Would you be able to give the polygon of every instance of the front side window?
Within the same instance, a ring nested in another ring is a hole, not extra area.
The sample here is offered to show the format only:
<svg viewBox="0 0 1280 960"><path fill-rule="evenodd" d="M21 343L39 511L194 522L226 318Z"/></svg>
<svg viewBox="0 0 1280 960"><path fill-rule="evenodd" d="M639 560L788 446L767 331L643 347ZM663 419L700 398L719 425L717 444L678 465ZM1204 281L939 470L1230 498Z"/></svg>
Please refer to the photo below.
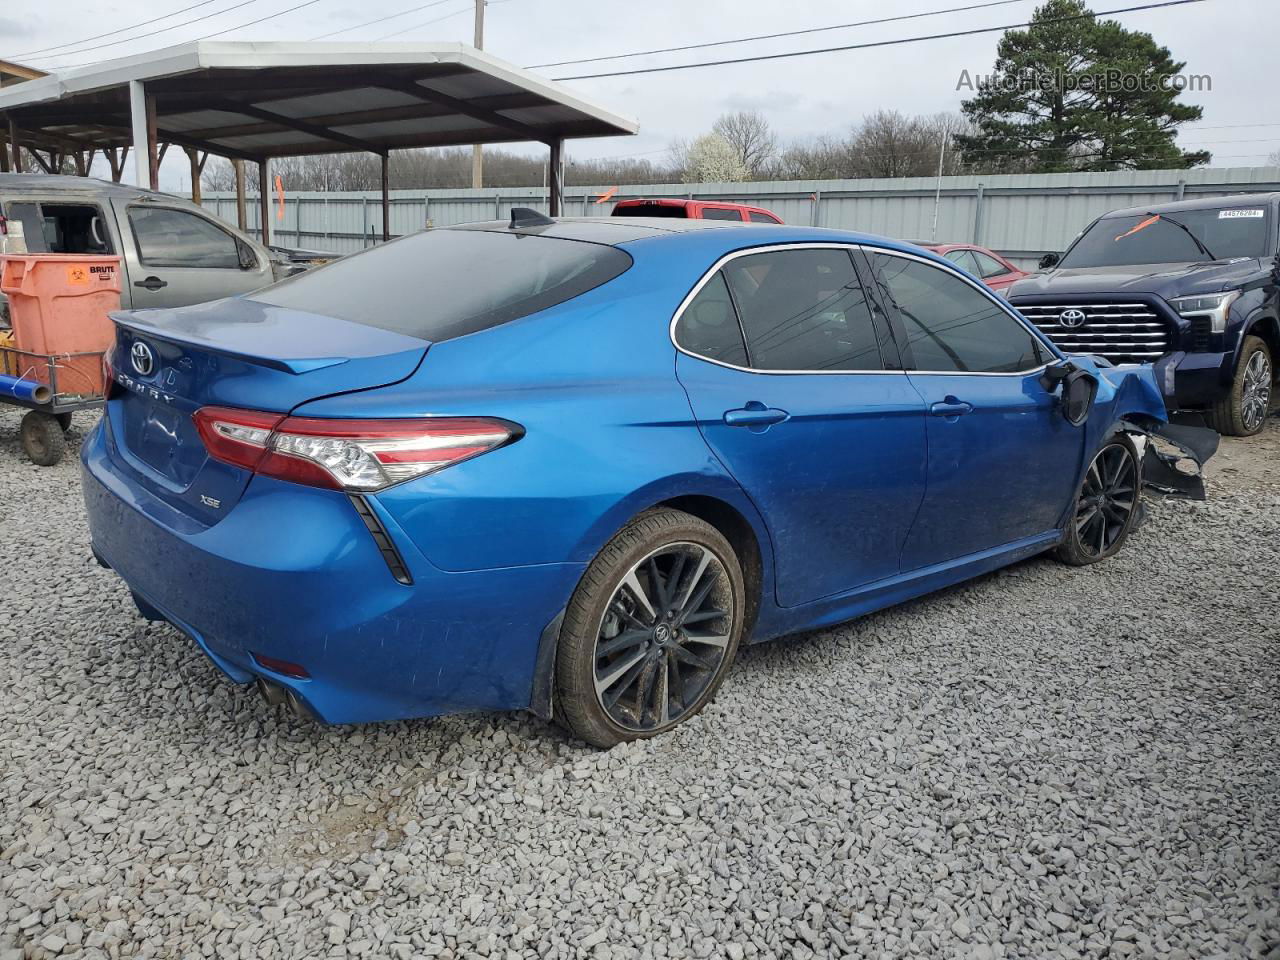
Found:
<svg viewBox="0 0 1280 960"><path fill-rule="evenodd" d="M747 356L738 320L722 272L718 272L706 282L682 313L676 327L676 342L684 350L705 358L737 366L747 366Z"/></svg>
<svg viewBox="0 0 1280 960"><path fill-rule="evenodd" d="M1028 371L1049 361L1051 354L1042 342L987 295L955 275L927 263L898 256L875 254L873 260L883 295L896 307L905 335L911 371L996 373Z"/></svg>
<svg viewBox="0 0 1280 960"><path fill-rule="evenodd" d="M1065 268L1084 268L1161 263L1196 262L1240 258L1266 257L1268 231L1267 208L1260 206L1178 211L1173 214L1155 214L1103 218L1090 225L1065 255L1058 266Z"/></svg>
<svg viewBox="0 0 1280 960"><path fill-rule="evenodd" d="M494 327L565 302L617 277L633 264L630 255L611 245L499 230L437 229L413 234L292 277L252 294L254 301L335 317L436 342Z"/></svg>
<svg viewBox="0 0 1280 960"><path fill-rule="evenodd" d="M146 266L238 269L240 265L239 249L235 238L202 216L176 209L142 206L129 208L128 215L142 261Z"/></svg>
<svg viewBox="0 0 1280 960"><path fill-rule="evenodd" d="M770 215L756 212L749 212L749 218L750 222L777 224L778 220L774 217Z"/></svg>
<svg viewBox="0 0 1280 960"><path fill-rule="evenodd" d="M812 371L851 371L884 369L868 302L854 269L849 252L843 249L800 249L775 251L739 257L726 264L724 271L741 319L752 368L764 370Z"/></svg>

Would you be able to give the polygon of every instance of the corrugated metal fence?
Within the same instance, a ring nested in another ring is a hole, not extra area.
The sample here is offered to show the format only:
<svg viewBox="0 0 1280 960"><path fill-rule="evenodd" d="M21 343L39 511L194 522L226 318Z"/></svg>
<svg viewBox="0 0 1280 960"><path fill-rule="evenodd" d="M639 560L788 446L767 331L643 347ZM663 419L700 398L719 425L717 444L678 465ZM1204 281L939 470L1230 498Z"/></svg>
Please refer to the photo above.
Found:
<svg viewBox="0 0 1280 960"><path fill-rule="evenodd" d="M1185 198L1280 190L1280 167L1168 171L1130 171L1109 173L942 177L934 227L936 178L924 178L642 185L622 187L606 204L595 202L609 187L567 188L565 208L568 215L606 216L617 199L658 196L741 202L768 207L789 223L845 228L900 238L976 243L997 250L1023 266L1033 264L1044 252L1061 250L1091 219L1109 210ZM380 194L370 193L286 193L283 216L273 224L273 243L347 253L375 243L382 233ZM507 218L513 205L547 211L546 190L535 188L484 189L392 191L389 220L392 235L471 221ZM204 205L228 222L235 222L234 194L211 193L204 196ZM249 229L258 230L258 204L249 203Z"/></svg>

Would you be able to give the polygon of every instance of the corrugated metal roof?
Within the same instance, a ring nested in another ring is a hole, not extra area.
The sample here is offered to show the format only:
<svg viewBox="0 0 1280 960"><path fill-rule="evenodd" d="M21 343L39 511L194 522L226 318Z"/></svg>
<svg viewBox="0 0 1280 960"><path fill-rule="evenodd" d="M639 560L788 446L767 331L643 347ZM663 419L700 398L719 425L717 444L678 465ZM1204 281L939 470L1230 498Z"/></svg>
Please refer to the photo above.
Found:
<svg viewBox="0 0 1280 960"><path fill-rule="evenodd" d="M462 143L527 141L634 134L638 124L543 78L461 43L266 43L197 41L31 80L0 91L0 114L16 122L26 144L60 150L124 145L130 142L129 83L140 80L155 100L158 139L248 158L389 149ZM60 130L56 140L46 136L55 125Z"/></svg>

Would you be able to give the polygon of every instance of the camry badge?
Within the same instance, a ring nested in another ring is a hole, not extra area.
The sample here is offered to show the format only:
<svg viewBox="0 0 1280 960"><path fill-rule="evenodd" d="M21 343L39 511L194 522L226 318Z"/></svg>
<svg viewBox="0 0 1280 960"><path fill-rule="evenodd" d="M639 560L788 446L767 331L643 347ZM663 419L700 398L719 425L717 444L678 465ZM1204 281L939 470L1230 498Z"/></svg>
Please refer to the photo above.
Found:
<svg viewBox="0 0 1280 960"><path fill-rule="evenodd" d="M154 355L150 347L145 343L139 340L134 342L130 352L131 364L136 373L142 376L149 376L154 370Z"/></svg>
<svg viewBox="0 0 1280 960"><path fill-rule="evenodd" d="M1062 326L1073 328L1081 326L1085 323L1086 315L1083 310L1073 308L1063 311L1059 316L1059 321Z"/></svg>

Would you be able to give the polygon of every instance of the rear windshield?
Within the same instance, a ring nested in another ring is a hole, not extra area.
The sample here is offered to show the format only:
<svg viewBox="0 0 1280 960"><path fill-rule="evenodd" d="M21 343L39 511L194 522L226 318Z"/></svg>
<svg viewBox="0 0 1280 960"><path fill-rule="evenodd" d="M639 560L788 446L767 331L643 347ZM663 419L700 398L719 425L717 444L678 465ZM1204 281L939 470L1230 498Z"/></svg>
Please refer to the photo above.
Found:
<svg viewBox="0 0 1280 960"><path fill-rule="evenodd" d="M631 256L612 246L512 232L439 229L420 233L338 260L256 292L250 298L262 303L336 317L436 342L487 329L559 304L613 279L631 267Z"/></svg>
<svg viewBox="0 0 1280 960"><path fill-rule="evenodd" d="M648 203L637 203L639 204L616 205L612 212L612 216L643 217L687 218L687 208L683 205Z"/></svg>
<svg viewBox="0 0 1280 960"><path fill-rule="evenodd" d="M1256 206L1181 211L1165 215L1151 214L1101 219L1093 224L1068 251L1059 266L1067 268L1082 268L1262 257L1266 255L1268 222L1266 207Z"/></svg>

